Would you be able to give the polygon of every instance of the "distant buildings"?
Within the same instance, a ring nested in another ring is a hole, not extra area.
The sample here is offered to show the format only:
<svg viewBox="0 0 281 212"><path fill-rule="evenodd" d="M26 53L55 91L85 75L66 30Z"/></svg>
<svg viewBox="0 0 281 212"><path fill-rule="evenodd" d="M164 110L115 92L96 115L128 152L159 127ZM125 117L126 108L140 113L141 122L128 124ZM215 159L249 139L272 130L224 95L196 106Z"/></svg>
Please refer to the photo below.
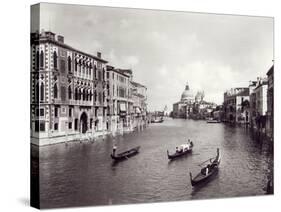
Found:
<svg viewBox="0 0 281 212"><path fill-rule="evenodd" d="M259 77L256 81L250 81L249 87L241 88L234 88L224 93L224 100L222 109L223 115L223 121L235 124L243 124L251 129L256 134L260 136L265 136L270 139L273 139L273 133L274 107L274 93L273 89L274 85L274 74L274 66L272 66L267 73L267 77L263 78Z"/></svg>
<svg viewBox="0 0 281 212"><path fill-rule="evenodd" d="M241 87L243 88L233 88L228 91L227 90L224 94L224 99L223 106L222 108L224 113L223 120L223 121L231 123L235 123L248 124L249 122L249 112L248 108L249 102L249 88L245 87Z"/></svg>
<svg viewBox="0 0 281 212"><path fill-rule="evenodd" d="M212 111L216 106L216 104L204 101L204 99L205 95L203 91L201 92L196 92L198 93L194 96L193 92L191 91L189 86L187 82L185 89L182 94L181 96L181 100L180 101L173 104L173 108L172 117L175 118L185 118L200 119L204 119L210 116Z"/></svg>
<svg viewBox="0 0 281 212"><path fill-rule="evenodd" d="M116 69L107 65L107 61L103 59L99 51L96 56L74 48L64 43L64 37L50 32L43 31L40 33L31 33L31 122L30 126L31 130L31 142L37 145L43 145L74 140L95 138L110 133L119 133L133 130L133 120L135 115L134 104L138 104L139 100L133 98L132 87L132 71L124 69ZM144 115L147 107L146 106L141 108ZM146 104L146 96L142 101L142 105ZM138 102L134 103L134 99Z"/></svg>
<svg viewBox="0 0 281 212"><path fill-rule="evenodd" d="M176 118L188 118L190 113L192 112L192 106L195 101L194 96L192 92L189 87L188 83L187 83L183 92L181 96L181 100L180 101L173 104L173 117Z"/></svg>
<svg viewBox="0 0 281 212"><path fill-rule="evenodd" d="M132 90L133 106L133 127L134 129L138 128L137 129L141 128L146 125L147 121L147 87L139 83L131 81Z"/></svg>
<svg viewBox="0 0 281 212"><path fill-rule="evenodd" d="M274 119L274 66L272 66L267 73L268 84L267 97L267 105L266 122L266 129L267 137L271 139L273 139Z"/></svg>

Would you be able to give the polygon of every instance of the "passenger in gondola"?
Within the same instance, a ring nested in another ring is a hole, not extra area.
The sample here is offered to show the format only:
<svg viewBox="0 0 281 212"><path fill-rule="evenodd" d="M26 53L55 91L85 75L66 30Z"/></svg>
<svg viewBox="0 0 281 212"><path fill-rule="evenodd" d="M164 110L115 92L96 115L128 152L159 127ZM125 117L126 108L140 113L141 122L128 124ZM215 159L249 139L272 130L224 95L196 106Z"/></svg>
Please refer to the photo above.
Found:
<svg viewBox="0 0 281 212"><path fill-rule="evenodd" d="M193 146L193 142L191 141L190 140L190 145Z"/></svg>
<svg viewBox="0 0 281 212"><path fill-rule="evenodd" d="M208 175L209 169L209 164L206 168L205 173L206 177Z"/></svg>
<svg viewBox="0 0 281 212"><path fill-rule="evenodd" d="M208 174L211 169L212 168L210 164L208 164L206 168L206 173L204 174L208 175Z"/></svg>
<svg viewBox="0 0 281 212"><path fill-rule="evenodd" d="M176 147L176 153L179 153L178 147Z"/></svg>

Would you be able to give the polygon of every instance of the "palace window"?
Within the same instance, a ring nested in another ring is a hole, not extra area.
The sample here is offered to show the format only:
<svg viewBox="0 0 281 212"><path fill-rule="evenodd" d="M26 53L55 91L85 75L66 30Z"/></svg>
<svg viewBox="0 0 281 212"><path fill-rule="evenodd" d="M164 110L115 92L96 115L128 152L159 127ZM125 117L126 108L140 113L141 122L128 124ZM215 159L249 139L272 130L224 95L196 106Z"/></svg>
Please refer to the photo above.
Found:
<svg viewBox="0 0 281 212"><path fill-rule="evenodd" d="M41 82L40 89L40 101L44 101L44 84L45 83Z"/></svg>
<svg viewBox="0 0 281 212"><path fill-rule="evenodd" d="M71 73L71 58L72 57L68 56L68 72Z"/></svg>
<svg viewBox="0 0 281 212"><path fill-rule="evenodd" d="M40 115L41 117L44 116L44 108L40 108Z"/></svg>
<svg viewBox="0 0 281 212"><path fill-rule="evenodd" d="M39 115L39 108L36 108L35 111L35 116L38 117Z"/></svg>
<svg viewBox="0 0 281 212"><path fill-rule="evenodd" d="M43 132L45 131L45 122L40 122L40 131Z"/></svg>
<svg viewBox="0 0 281 212"><path fill-rule="evenodd" d="M53 55L54 65L54 69L57 69L57 54L55 50Z"/></svg>
<svg viewBox="0 0 281 212"><path fill-rule="evenodd" d="M75 63L75 72L77 72L78 68L77 69L78 63L76 58Z"/></svg>
<svg viewBox="0 0 281 212"><path fill-rule="evenodd" d="M92 129L92 127L93 119L91 117L90 122L90 129Z"/></svg>
<svg viewBox="0 0 281 212"><path fill-rule="evenodd" d="M102 94L100 92L98 95L98 100L101 104L102 100Z"/></svg>
<svg viewBox="0 0 281 212"><path fill-rule="evenodd" d="M69 122L68 124L68 128L71 129L72 129L72 122Z"/></svg>
<svg viewBox="0 0 281 212"><path fill-rule="evenodd" d="M76 86L75 91L75 100L78 100L78 88Z"/></svg>
<svg viewBox="0 0 281 212"><path fill-rule="evenodd" d="M78 130L78 119L75 119L75 123L74 124L75 130Z"/></svg>
<svg viewBox="0 0 281 212"><path fill-rule="evenodd" d="M68 88L68 99L71 100L72 98L72 90L70 85Z"/></svg>
<svg viewBox="0 0 281 212"><path fill-rule="evenodd" d="M96 80L97 78L97 74L96 65L94 65L94 76Z"/></svg>
<svg viewBox="0 0 281 212"><path fill-rule="evenodd" d="M89 96L89 100L92 101L92 93L90 89Z"/></svg>
<svg viewBox="0 0 281 212"><path fill-rule="evenodd" d="M58 98L58 91L57 84L55 84L54 87L54 97L55 99Z"/></svg>
<svg viewBox="0 0 281 212"><path fill-rule="evenodd" d="M97 99L97 93L98 92L94 91L94 100L96 103Z"/></svg>
<svg viewBox="0 0 281 212"><path fill-rule="evenodd" d="M58 109L60 108L56 107L55 108L55 117L58 117Z"/></svg>
<svg viewBox="0 0 281 212"><path fill-rule="evenodd" d="M43 68L44 66L44 54L42 50L41 49L39 61L40 68Z"/></svg>
<svg viewBox="0 0 281 212"><path fill-rule="evenodd" d="M58 130L58 123L55 123L54 126L54 130Z"/></svg>
<svg viewBox="0 0 281 212"><path fill-rule="evenodd" d="M72 108L69 108L69 117L72 117Z"/></svg>
<svg viewBox="0 0 281 212"><path fill-rule="evenodd" d="M35 122L35 132L40 132L38 131L44 132L45 130L45 122L44 122L37 120Z"/></svg>
<svg viewBox="0 0 281 212"><path fill-rule="evenodd" d="M39 132L39 120L36 120L35 123L35 132Z"/></svg>
<svg viewBox="0 0 281 212"><path fill-rule="evenodd" d="M85 101L87 96L86 93L86 89L83 89L83 101Z"/></svg>

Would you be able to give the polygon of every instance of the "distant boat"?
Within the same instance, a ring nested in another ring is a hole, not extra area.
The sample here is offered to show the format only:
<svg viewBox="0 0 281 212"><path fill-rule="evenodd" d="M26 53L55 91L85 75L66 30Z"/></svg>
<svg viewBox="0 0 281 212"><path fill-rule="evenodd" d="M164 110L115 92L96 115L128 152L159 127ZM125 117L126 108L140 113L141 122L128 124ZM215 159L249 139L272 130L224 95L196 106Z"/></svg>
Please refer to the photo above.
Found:
<svg viewBox="0 0 281 212"><path fill-rule="evenodd" d="M169 152L167 149L167 153L168 159L174 159L181 156L186 154L192 152L193 144L193 142L191 142L189 143L180 145L179 148L177 148L176 152L173 154L169 154Z"/></svg>
<svg viewBox="0 0 281 212"><path fill-rule="evenodd" d="M209 118L208 120L207 118L207 123L219 123L222 122L216 119L210 118Z"/></svg>
<svg viewBox="0 0 281 212"><path fill-rule="evenodd" d="M115 160L116 161L125 160L123 159L128 159L128 158L133 156L139 153L140 146L135 147L133 148L120 153L113 153L111 154L111 158Z"/></svg>
<svg viewBox="0 0 281 212"><path fill-rule="evenodd" d="M152 118L151 123L162 123L164 121L163 118L164 117L154 117L156 118Z"/></svg>
<svg viewBox="0 0 281 212"><path fill-rule="evenodd" d="M191 185L194 186L195 186L203 182L205 182L218 172L218 168L220 163L221 158L220 156L219 149L217 149L217 155L213 161L212 162L212 158L204 162L206 162L210 160L210 163L203 168L201 169L200 173L199 173L193 178L192 179L192 174L190 171L190 177Z"/></svg>

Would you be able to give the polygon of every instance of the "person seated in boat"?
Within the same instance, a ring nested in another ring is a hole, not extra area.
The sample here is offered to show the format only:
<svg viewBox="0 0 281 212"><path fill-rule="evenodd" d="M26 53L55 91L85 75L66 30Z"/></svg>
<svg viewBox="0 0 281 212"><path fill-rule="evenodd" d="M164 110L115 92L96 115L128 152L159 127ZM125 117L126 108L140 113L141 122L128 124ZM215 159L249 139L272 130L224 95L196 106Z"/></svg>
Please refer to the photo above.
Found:
<svg viewBox="0 0 281 212"><path fill-rule="evenodd" d="M205 171L205 175L208 175L210 168L211 168L209 164L208 164Z"/></svg>
<svg viewBox="0 0 281 212"><path fill-rule="evenodd" d="M177 153L181 153L183 150L183 148L181 146L180 148L176 147L176 151Z"/></svg>

